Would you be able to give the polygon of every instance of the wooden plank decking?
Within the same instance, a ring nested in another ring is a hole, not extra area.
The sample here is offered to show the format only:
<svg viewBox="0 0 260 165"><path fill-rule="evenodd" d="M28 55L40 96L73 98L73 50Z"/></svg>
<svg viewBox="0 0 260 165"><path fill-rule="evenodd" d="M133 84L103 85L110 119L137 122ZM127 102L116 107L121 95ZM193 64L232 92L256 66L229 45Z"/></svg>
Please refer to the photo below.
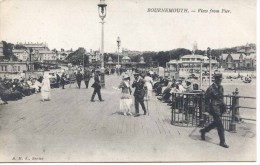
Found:
<svg viewBox="0 0 260 165"><path fill-rule="evenodd" d="M171 155L178 150L184 150L195 151L195 156L198 149L205 143L207 147L211 144L201 142L197 128L191 127L178 127L170 124L171 110L169 106L160 102L153 96L149 102L149 115L137 117L123 115L119 108L120 91L114 90L113 87L119 84L121 77L117 76L108 76L106 79L106 88L102 90L102 96L105 102L89 102L93 89L85 89L82 82L82 89L77 89L75 84L70 87L68 85L65 90L59 89L54 89L51 91L52 97L52 101L40 102L41 97L39 93L8 104L0 106L0 147L4 149L0 153L0 160L8 161L12 161L10 153L23 155L22 153L29 155L35 154L40 156L45 155L45 161L171 161L186 160L186 158L181 156L172 158ZM208 136L212 137L208 140L216 144L218 143L217 131L211 131ZM86 152L93 157L80 157L80 159L76 159L75 155L70 157L67 155L79 154L78 151ZM129 154L133 157L113 157L117 154L122 155L124 152ZM154 157L155 151L160 150L161 157ZM100 156L105 151L109 151L110 154ZM214 146L210 151L220 147L214 144ZM235 137L231 134L227 133L226 137ZM233 140L228 140L229 144L234 144ZM199 157L191 160L202 160ZM60 158L54 157L59 154ZM134 112L134 106L131 111ZM194 148L188 149L189 146ZM142 113L141 107L140 112Z"/></svg>

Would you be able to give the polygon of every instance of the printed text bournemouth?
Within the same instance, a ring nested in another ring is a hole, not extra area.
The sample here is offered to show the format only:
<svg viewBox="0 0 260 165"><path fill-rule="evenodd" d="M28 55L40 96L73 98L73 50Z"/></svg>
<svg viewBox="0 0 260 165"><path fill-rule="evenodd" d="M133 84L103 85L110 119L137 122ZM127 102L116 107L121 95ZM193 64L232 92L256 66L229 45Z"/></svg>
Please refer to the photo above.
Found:
<svg viewBox="0 0 260 165"><path fill-rule="evenodd" d="M189 13L189 10L186 8L148 8L147 12L162 12L177 13Z"/></svg>

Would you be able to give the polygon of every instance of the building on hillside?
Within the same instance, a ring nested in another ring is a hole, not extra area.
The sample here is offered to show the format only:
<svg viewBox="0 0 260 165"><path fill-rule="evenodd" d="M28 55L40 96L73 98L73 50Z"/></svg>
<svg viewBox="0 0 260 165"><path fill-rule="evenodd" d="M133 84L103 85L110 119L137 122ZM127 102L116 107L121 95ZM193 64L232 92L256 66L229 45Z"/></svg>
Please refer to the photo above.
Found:
<svg viewBox="0 0 260 165"><path fill-rule="evenodd" d="M244 54L247 56L252 55L250 54L255 54L256 52L256 50L255 50L249 46L248 42L245 46L245 48L243 49L238 50L237 53Z"/></svg>
<svg viewBox="0 0 260 165"><path fill-rule="evenodd" d="M221 66L225 69L255 69L256 67L256 51L249 46L247 43L244 49L241 49L236 52L238 53L234 53L222 54L221 57L220 62L221 60Z"/></svg>
<svg viewBox="0 0 260 165"><path fill-rule="evenodd" d="M29 60L30 54L28 51L29 50L19 49L15 49L12 51L14 55L18 58L19 61L25 61Z"/></svg>
<svg viewBox="0 0 260 165"><path fill-rule="evenodd" d="M101 55L99 50L95 51L94 52L91 48L89 53L87 53L87 55L89 58L89 63L93 63L101 60Z"/></svg>
<svg viewBox="0 0 260 165"><path fill-rule="evenodd" d="M238 68L244 67L245 65L244 58L247 56L245 55L241 53L242 54L222 54L221 61L222 59L222 63L221 66L227 69Z"/></svg>
<svg viewBox="0 0 260 165"><path fill-rule="evenodd" d="M56 64L57 62L57 55L54 51L44 50L40 50L38 53L39 57L38 55L38 61L41 61L45 63L51 63Z"/></svg>
<svg viewBox="0 0 260 165"><path fill-rule="evenodd" d="M28 42L29 43L24 42L26 43L19 43L22 45L26 47L26 49L30 50L31 49L34 51L38 51L49 50L48 45L47 43L40 43L36 42L38 43Z"/></svg>
<svg viewBox="0 0 260 165"><path fill-rule="evenodd" d="M0 61L4 58L3 49L3 44L1 40L0 45Z"/></svg>
<svg viewBox="0 0 260 165"><path fill-rule="evenodd" d="M247 56L246 56L244 60L245 60L245 67L250 68L252 68L256 69L256 55L257 54L253 53L251 54Z"/></svg>
<svg viewBox="0 0 260 165"><path fill-rule="evenodd" d="M66 51L63 49L60 50L62 51L57 51L57 59L59 59L61 61L65 61L69 54L73 53L72 49L70 50L66 50Z"/></svg>
<svg viewBox="0 0 260 165"><path fill-rule="evenodd" d="M221 59L221 66L225 69L241 69L252 68L256 68L256 54L252 54L245 56L247 55L240 53L239 55L238 53L234 54L230 53L231 54L222 54Z"/></svg>

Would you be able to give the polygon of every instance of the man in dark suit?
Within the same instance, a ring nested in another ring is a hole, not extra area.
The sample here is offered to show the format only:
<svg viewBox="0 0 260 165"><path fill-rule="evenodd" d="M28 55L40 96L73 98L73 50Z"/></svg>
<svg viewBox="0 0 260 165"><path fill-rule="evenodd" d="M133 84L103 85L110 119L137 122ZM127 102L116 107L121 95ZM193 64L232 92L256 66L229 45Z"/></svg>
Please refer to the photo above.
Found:
<svg viewBox="0 0 260 165"><path fill-rule="evenodd" d="M136 117L139 116L140 116L139 111L139 103L140 103L144 112L144 115L146 115L146 108L144 104L145 88L145 81L141 78L139 73L135 73L134 76L135 79L132 85L132 88L135 88L134 94L135 100L135 105Z"/></svg>
<svg viewBox="0 0 260 165"><path fill-rule="evenodd" d="M76 78L79 89L80 89L81 85L81 82L83 78L82 74L81 74L79 70L76 75Z"/></svg>
<svg viewBox="0 0 260 165"><path fill-rule="evenodd" d="M223 96L224 92L223 87L221 84L222 80L222 74L220 73L215 73L214 75L215 81L207 90L205 94L205 98L206 108L213 117L214 121L208 126L203 129L200 130L202 140L205 140L205 134L211 130L215 128L217 128L218 133L220 141L220 146L226 148L230 147L225 143L224 128L221 119L222 114L226 111L226 106L224 102Z"/></svg>
<svg viewBox="0 0 260 165"><path fill-rule="evenodd" d="M91 98L91 102L95 102L94 99L94 98L97 93L100 101L104 101L101 96L101 92L100 94L101 90L101 86L98 74L95 74L94 78L94 82L92 86L90 86L94 88L94 90Z"/></svg>
<svg viewBox="0 0 260 165"><path fill-rule="evenodd" d="M91 74L90 70L85 70L84 73L84 79L86 87L87 88L88 88L89 82L91 78Z"/></svg>
<svg viewBox="0 0 260 165"><path fill-rule="evenodd" d="M65 73L62 73L62 74L61 78L60 83L62 87L62 89L66 89L64 88L66 81L66 77Z"/></svg>

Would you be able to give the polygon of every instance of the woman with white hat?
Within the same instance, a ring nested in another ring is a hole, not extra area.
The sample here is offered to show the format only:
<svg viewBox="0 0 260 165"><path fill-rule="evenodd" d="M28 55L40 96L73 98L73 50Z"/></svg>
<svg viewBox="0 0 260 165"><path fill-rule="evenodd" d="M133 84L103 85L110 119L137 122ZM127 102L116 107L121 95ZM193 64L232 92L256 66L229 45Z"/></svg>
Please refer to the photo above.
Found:
<svg viewBox="0 0 260 165"><path fill-rule="evenodd" d="M122 92L120 100L120 110L124 110L124 114L126 117L127 113L132 116L132 113L130 111L132 103L131 93L130 80L129 81L130 77L126 74L124 74L123 77L123 79L120 84L118 88L121 88L122 90Z"/></svg>
<svg viewBox="0 0 260 165"><path fill-rule="evenodd" d="M153 84L153 80L150 74L151 73L147 73L147 74L144 78L146 89L147 87L147 92L146 97L147 95L146 99L149 100L151 98L152 94Z"/></svg>
<svg viewBox="0 0 260 165"><path fill-rule="evenodd" d="M50 82L48 73L44 73L44 76L43 77L41 91L42 101L49 100L51 99L50 91L51 87L50 86Z"/></svg>

